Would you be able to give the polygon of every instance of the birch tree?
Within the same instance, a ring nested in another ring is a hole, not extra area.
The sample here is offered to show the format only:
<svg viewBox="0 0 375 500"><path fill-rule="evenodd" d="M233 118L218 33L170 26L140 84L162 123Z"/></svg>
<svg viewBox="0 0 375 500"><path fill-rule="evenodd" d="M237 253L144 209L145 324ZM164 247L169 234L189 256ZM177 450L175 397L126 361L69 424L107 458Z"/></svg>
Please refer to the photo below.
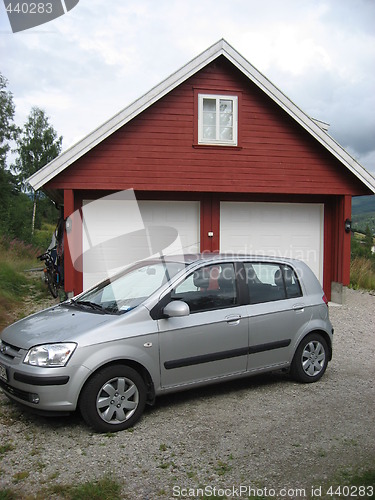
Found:
<svg viewBox="0 0 375 500"><path fill-rule="evenodd" d="M19 181L26 192L30 192L30 186L27 185L27 178L39 170L60 154L62 142L62 136L58 137L57 133L50 123L48 118L43 110L37 107L33 107L23 128L17 140L17 147L15 151L18 155L12 168L17 174ZM37 203L40 193L31 188L33 203L33 210L31 228L32 237L34 234L35 220Z"/></svg>

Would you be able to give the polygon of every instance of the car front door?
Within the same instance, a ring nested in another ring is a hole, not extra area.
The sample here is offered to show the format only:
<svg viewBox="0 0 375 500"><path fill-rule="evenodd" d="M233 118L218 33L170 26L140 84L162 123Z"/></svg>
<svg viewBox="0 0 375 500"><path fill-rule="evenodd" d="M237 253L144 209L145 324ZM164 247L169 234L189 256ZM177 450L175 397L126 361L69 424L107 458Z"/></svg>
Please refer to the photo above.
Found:
<svg viewBox="0 0 375 500"><path fill-rule="evenodd" d="M168 298L172 301L178 300L188 303L190 310L190 315L182 317L171 317L158 320L160 355L161 385L165 388L172 387L238 374L246 371L248 354L248 319L246 315L246 305L240 305L238 289L235 276L235 268L233 263L222 263L214 265L203 266L189 275L173 289Z"/></svg>

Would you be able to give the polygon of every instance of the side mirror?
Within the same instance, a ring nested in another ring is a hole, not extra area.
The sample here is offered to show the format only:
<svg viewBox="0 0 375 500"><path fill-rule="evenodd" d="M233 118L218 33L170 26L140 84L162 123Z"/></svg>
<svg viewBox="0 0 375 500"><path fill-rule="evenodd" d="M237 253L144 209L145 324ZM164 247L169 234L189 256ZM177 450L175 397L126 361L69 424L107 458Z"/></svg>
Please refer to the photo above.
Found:
<svg viewBox="0 0 375 500"><path fill-rule="evenodd" d="M190 309L187 303L177 300L171 302L167 304L163 310L163 314L167 317L181 317L188 316L190 313Z"/></svg>

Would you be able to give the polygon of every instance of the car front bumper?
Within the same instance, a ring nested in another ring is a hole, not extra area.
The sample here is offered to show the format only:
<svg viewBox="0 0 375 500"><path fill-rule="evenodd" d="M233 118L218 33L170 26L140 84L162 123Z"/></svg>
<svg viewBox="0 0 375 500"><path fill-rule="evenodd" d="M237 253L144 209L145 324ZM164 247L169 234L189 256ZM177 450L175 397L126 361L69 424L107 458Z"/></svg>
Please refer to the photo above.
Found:
<svg viewBox="0 0 375 500"><path fill-rule="evenodd" d="M7 396L18 403L25 405L35 410L49 412L71 412L75 410L77 406L78 396L82 386L89 374L89 370L83 366L73 365L68 367L56 368L42 368L18 364L14 366L2 357L0 359L0 387Z"/></svg>

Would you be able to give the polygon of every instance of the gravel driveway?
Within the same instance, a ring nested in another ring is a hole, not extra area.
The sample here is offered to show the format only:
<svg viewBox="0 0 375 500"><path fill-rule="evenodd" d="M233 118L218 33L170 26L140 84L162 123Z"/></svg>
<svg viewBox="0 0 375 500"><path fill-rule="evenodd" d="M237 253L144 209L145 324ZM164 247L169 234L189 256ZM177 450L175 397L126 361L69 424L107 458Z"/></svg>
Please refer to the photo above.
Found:
<svg viewBox="0 0 375 500"><path fill-rule="evenodd" d="M0 394L0 488L10 488L20 498L29 498L50 484L74 484L109 476L123 484L123 498L144 499L202 497L202 491L231 498L248 498L250 485L264 498L311 498L311 488L323 485L322 498L327 486L334 480L339 483L341 474L374 467L375 459L374 392L375 312L375 296L357 291L347 290L347 305L329 308L334 330L334 356L323 379L316 384L302 385L293 382L284 374L265 375L160 398L155 407L147 409L141 421L132 429L115 434L94 434L84 424L78 414L65 418L43 419L22 411Z"/></svg>

